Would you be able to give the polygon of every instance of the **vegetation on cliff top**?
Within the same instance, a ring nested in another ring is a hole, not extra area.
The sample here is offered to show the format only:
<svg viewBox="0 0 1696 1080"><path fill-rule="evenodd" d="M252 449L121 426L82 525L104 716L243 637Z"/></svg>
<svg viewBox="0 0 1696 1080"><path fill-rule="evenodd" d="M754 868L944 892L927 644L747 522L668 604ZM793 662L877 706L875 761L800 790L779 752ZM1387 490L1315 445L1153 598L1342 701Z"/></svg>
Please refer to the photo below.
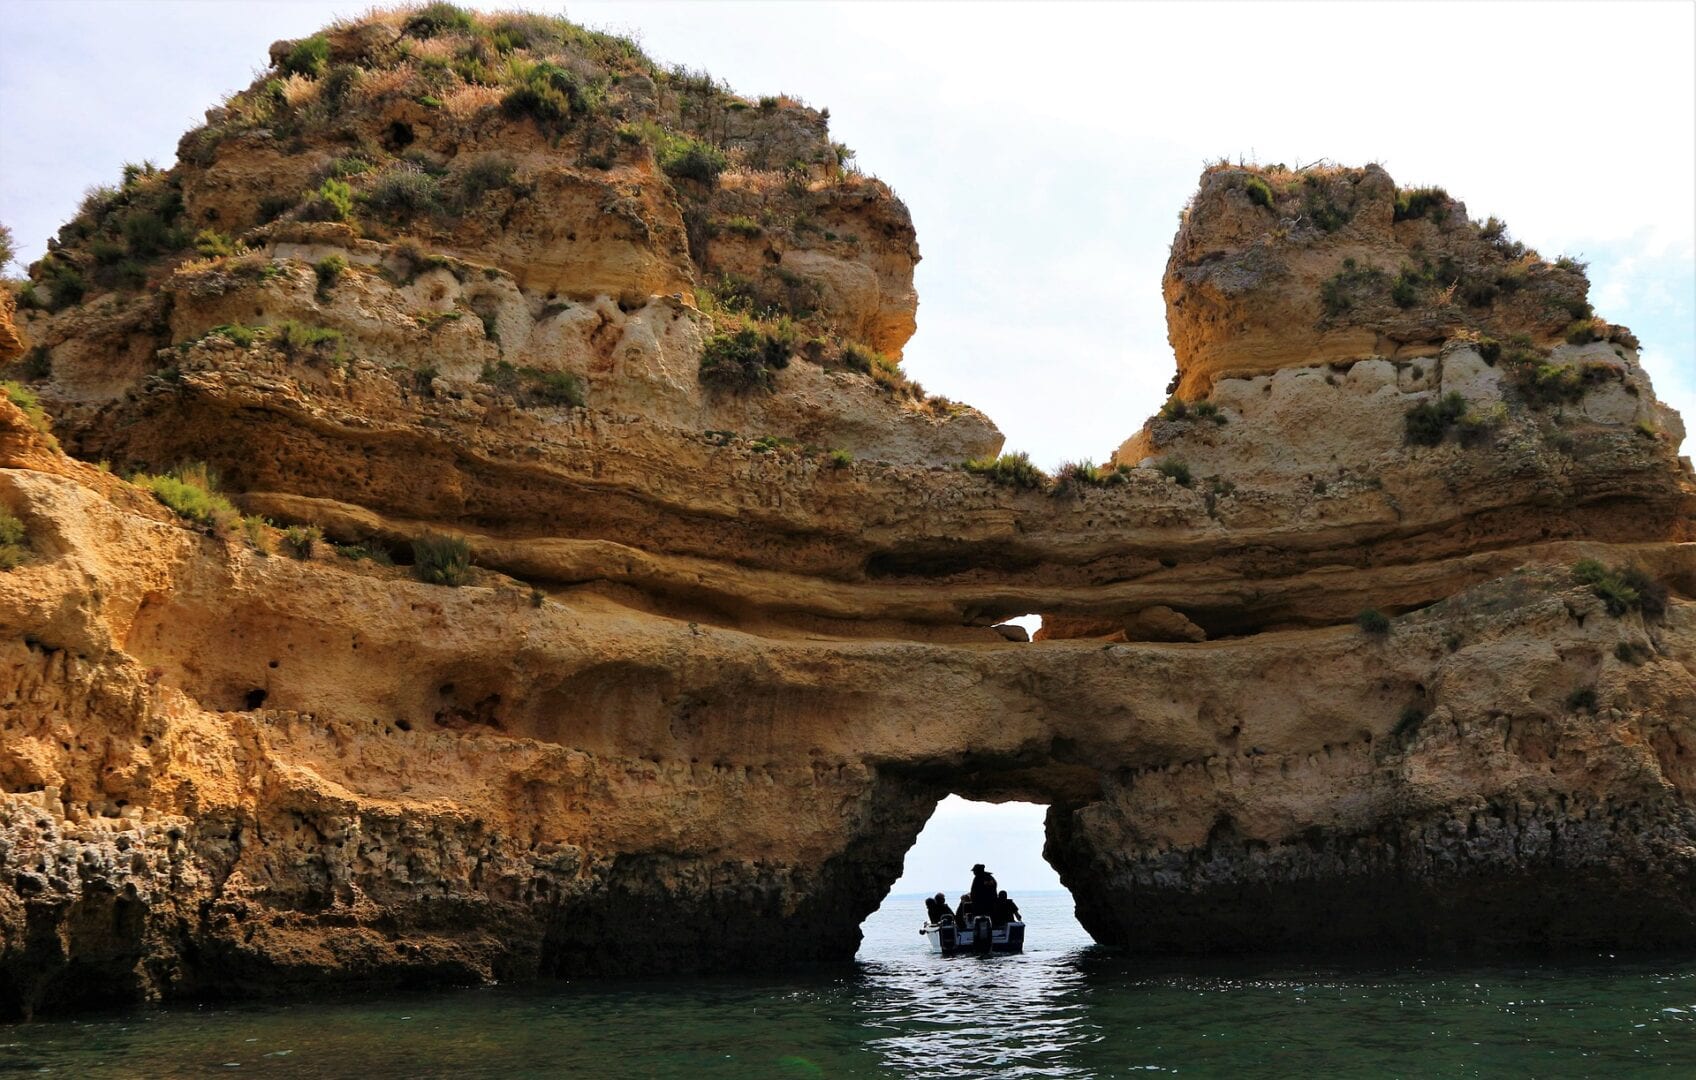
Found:
<svg viewBox="0 0 1696 1080"><path fill-rule="evenodd" d="M546 141L549 161L609 175L609 198L660 173L682 208L690 254L706 283L697 295L720 335L737 342L746 328L769 340L787 318L805 359L862 371L882 387L942 416L953 404L928 397L901 373L898 363L840 331L814 283L786 268L728 250L721 261L717 243L757 239L765 246L856 250L863 239L830 223L840 193L875 186L894 236L911 226L885 187L851 167L852 150L828 139L828 110L814 112L787 95L745 100L703 72L657 64L628 38L584 28L563 18L524 12L483 13L435 2L419 7L376 11L272 48L272 69L229 98L179 144L180 165L166 173L150 163L127 166L121 186L93 190L20 294L25 305L60 311L100 289L141 288L188 259L244 259L255 228L277 221L334 222L373 239L399 241L415 236L448 243L465 228L482 237L536 192L534 173L511 156L489 150L491 142ZM302 186L296 180L259 198L251 220L240 219L249 203L222 204L214 225L185 213L183 178L218 163L225 146L292 156L331 151ZM766 385L776 364L745 365L703 364L703 380L714 385ZM321 301L334 289L342 268L321 262L317 268ZM733 170L739 177L735 191L721 191L719 180ZM644 231L655 226L632 212L628 216Z"/></svg>
<svg viewBox="0 0 1696 1080"><path fill-rule="evenodd" d="M1211 164L1204 175L1201 193L1264 213L1269 237L1301 248L1325 241L1327 235L1354 226L1334 243L1383 247L1382 202L1388 199L1392 243L1403 252L1375 267L1350 254L1319 288L1321 326L1363 323L1415 328L1434 333L1445 328L1498 333L1529 330L1544 339L1565 338L1570 341L1625 340L1629 333L1592 320L1584 262L1566 256L1550 262L1511 237L1500 219L1471 220L1458 211L1462 205L1440 186L1396 187L1377 167L1349 168L1322 163L1297 169L1222 161ZM1189 222L1194 199L1180 219ZM1360 215L1369 206L1378 208L1363 219Z"/></svg>

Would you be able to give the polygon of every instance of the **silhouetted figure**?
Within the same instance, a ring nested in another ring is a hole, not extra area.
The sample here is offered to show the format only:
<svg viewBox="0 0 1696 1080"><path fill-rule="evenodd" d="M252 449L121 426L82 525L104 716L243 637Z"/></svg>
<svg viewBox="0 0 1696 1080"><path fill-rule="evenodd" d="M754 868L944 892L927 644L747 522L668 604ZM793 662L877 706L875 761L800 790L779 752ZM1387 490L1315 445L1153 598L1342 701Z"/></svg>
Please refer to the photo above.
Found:
<svg viewBox="0 0 1696 1080"><path fill-rule="evenodd" d="M970 895L974 914L992 916L994 911L997 897L997 884L995 878L985 868L982 863L972 866L973 875Z"/></svg>
<svg viewBox="0 0 1696 1080"><path fill-rule="evenodd" d="M998 927L1004 926L1008 923L1021 920L1019 909L1015 902L1010 899L1006 891L1002 890L998 895L992 919L994 925Z"/></svg>
<svg viewBox="0 0 1696 1080"><path fill-rule="evenodd" d="M963 894L956 910L956 923L964 929L969 929L974 912L972 897L968 894Z"/></svg>
<svg viewBox="0 0 1696 1080"><path fill-rule="evenodd" d="M929 922L934 925L940 925L944 919L952 920L953 914L946 902L944 894L940 892L934 896L925 900L926 909Z"/></svg>

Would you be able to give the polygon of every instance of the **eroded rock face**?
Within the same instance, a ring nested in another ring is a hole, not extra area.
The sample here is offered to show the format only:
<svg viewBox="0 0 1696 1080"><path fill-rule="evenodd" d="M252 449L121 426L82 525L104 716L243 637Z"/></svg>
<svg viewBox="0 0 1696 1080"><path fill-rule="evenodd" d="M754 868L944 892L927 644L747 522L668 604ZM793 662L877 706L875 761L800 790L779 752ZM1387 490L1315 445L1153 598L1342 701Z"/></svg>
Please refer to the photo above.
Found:
<svg viewBox="0 0 1696 1080"><path fill-rule="evenodd" d="M1503 223L1469 221L1464 206L1439 188L1400 190L1381 167L1287 170L1215 166L1206 171L1176 237L1164 279L1169 335L1178 359L1180 398L1205 397L1216 380L1378 355L1398 361L1433 355L1456 336L1487 334L1504 341L1522 333L1539 345L1559 341L1573 323L1592 318L1582 266L1563 259L1551 264L1509 237Z"/></svg>
<svg viewBox="0 0 1696 1080"><path fill-rule="evenodd" d="M1098 940L1145 951L1691 944L1696 741L1696 494L1677 416L1657 402L1627 334L1518 306L1527 289L1583 299L1581 272L1531 261L1513 297L1454 311L1421 291L1409 307L1365 291L1317 330L1333 265L1424 252L1502 274L1506 256L1447 199L1412 207L1376 169L1294 176L1211 170L1182 230L1166 283L1182 381L1177 399L1118 450L1115 470L1048 488L1003 487L956 464L1000 446L982 415L909 389L886 359L912 330L913 226L881 184L828 175L823 117L777 98L748 102L645 66L608 40L543 19L531 51L606 96L546 140L502 104L506 89L441 75L429 56L467 68L494 22L424 34L399 14L332 31L326 69L216 111L173 172L132 179L123 214L178 192L190 220L217 225L246 251L170 254L102 283L99 213L69 227L23 320L52 363L33 384L48 417L0 401L0 507L22 523L22 552L0 593L0 1012L123 1000L613 972L718 970L846 959L932 808L944 794L1050 803L1048 852ZM508 154L518 181L465 212L318 222L297 198L347 146L366 146L376 173L398 168L399 122L453 186L469 152ZM206 462L242 512L175 513L127 473ZM702 362L742 329L789 352L740 392L702 379ZM466 537L476 564L457 588L419 580L412 541L430 532ZM714 182L666 174L662 150L689 132L728 158ZM1046 618L1034 643L992 625L1032 611ZM68 265L87 270L82 302L63 300ZM298 200L266 224L261 203Z"/></svg>

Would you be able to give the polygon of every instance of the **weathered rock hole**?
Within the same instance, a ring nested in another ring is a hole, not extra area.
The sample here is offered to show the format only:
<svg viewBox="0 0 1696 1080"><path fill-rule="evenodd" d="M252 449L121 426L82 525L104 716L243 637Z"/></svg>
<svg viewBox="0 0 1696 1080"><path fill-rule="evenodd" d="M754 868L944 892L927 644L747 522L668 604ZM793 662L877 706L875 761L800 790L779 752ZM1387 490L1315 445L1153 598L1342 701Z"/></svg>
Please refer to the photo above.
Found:
<svg viewBox="0 0 1696 1080"><path fill-rule="evenodd" d="M255 710L262 707L269 693L263 688L253 688L246 692L244 699L244 708L249 711Z"/></svg>
<svg viewBox="0 0 1696 1080"><path fill-rule="evenodd" d="M860 959L887 954L892 949L921 955L930 945L910 929L926 919L925 898L941 892L951 909L957 908L972 883L971 866L982 861L997 880L998 889L1006 891L1028 922L1035 916L1032 933L1056 934L1057 929L1079 934L1071 909L1070 897L1054 867L1047 862L1049 807L1040 803L1013 800L988 802L950 794L941 799L904 856L901 873L881 903L862 926L881 924L861 946ZM892 938L887 932L892 918L900 923L902 933Z"/></svg>

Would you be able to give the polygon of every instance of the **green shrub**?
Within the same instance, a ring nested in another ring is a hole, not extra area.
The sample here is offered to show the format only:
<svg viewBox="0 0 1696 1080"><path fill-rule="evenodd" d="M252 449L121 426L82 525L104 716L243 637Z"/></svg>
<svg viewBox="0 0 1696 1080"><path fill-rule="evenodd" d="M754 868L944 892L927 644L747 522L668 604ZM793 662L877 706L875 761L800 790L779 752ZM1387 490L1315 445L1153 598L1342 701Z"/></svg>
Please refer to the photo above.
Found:
<svg viewBox="0 0 1696 1080"><path fill-rule="evenodd" d="M283 546L295 559L306 560L311 558L315 545L323 539L322 529L316 525L293 525L285 529L283 535Z"/></svg>
<svg viewBox="0 0 1696 1080"><path fill-rule="evenodd" d="M226 235L210 229L203 229L197 233L194 239L194 246L197 253L206 258L226 257L238 254L246 249Z"/></svg>
<svg viewBox="0 0 1696 1080"><path fill-rule="evenodd" d="M327 294L333 289L342 273L347 269L348 263L341 255L329 255L317 261L314 265L318 293L322 296Z"/></svg>
<svg viewBox="0 0 1696 1080"><path fill-rule="evenodd" d="M425 312L414 316L417 323L428 331L433 333L447 323L456 322L464 317L464 312L457 310L445 310L436 312Z"/></svg>
<svg viewBox="0 0 1696 1080"><path fill-rule="evenodd" d="M471 561L470 544L464 537L434 534L426 534L412 541L415 576L423 582L457 587L468 580Z"/></svg>
<svg viewBox="0 0 1696 1080"><path fill-rule="evenodd" d="M212 328L205 336L220 336L243 348L251 347L259 336L259 332L238 322L231 324L224 324Z"/></svg>
<svg viewBox="0 0 1696 1080"><path fill-rule="evenodd" d="M576 375L566 372L553 371L545 372L527 372L526 392L533 401L541 405L576 407L582 407L585 403L583 383Z"/></svg>
<svg viewBox="0 0 1696 1080"><path fill-rule="evenodd" d="M1250 175L1243 180L1242 188L1251 203L1269 209L1273 209L1275 201L1273 192L1269 185L1260 177Z"/></svg>
<svg viewBox="0 0 1696 1080"><path fill-rule="evenodd" d="M414 162L401 162L391 167L378 176L361 196L361 202L381 216L394 220L435 213L442 209L440 180Z"/></svg>
<svg viewBox="0 0 1696 1080"><path fill-rule="evenodd" d="M842 469L851 466L854 460L854 456L850 451L843 449L834 449L829 452L828 458L833 468Z"/></svg>
<svg viewBox="0 0 1696 1080"><path fill-rule="evenodd" d="M312 327L294 320L288 320L272 327L272 339L278 348L292 357L308 352L322 353L324 347L338 344L342 337L339 331L330 328Z"/></svg>
<svg viewBox="0 0 1696 1080"><path fill-rule="evenodd" d="M328 221L345 222L353 218L353 190L349 184L339 179L326 178L315 192L309 192L298 213L299 218L304 221Z"/></svg>
<svg viewBox="0 0 1696 1080"><path fill-rule="evenodd" d="M149 259L164 253L181 249L189 243L185 232L171 225L165 216L150 209L138 209L130 212L121 219L119 227L130 255L142 259Z"/></svg>
<svg viewBox="0 0 1696 1080"><path fill-rule="evenodd" d="M1190 408L1190 414L1197 419L1209 421L1219 426L1225 426L1228 422L1228 417L1218 406L1208 401L1201 401L1193 404Z"/></svg>
<svg viewBox="0 0 1696 1080"><path fill-rule="evenodd" d="M763 454L796 446L796 440L786 437L775 436L767 434L752 440L750 448L753 452Z"/></svg>
<svg viewBox="0 0 1696 1080"><path fill-rule="evenodd" d="M0 383L0 389L4 389L12 401L24 414L27 421L36 431L45 436L50 444L57 447L57 441L52 432L52 424L35 393L17 381L7 380Z"/></svg>
<svg viewBox="0 0 1696 1080"><path fill-rule="evenodd" d="M1170 421L1199 420L1210 421L1217 425L1222 426L1228 423L1228 417L1218 406L1208 401L1188 403L1174 396L1168 399L1157 415L1162 419Z"/></svg>
<svg viewBox="0 0 1696 1080"><path fill-rule="evenodd" d="M23 563L28 555L27 533L22 521L7 511L0 510L0 570L10 571Z"/></svg>
<svg viewBox="0 0 1696 1080"><path fill-rule="evenodd" d="M1428 282L1426 276L1407 267L1403 267L1390 290L1390 298L1399 307L1405 309L1415 306L1420 300L1423 288Z"/></svg>
<svg viewBox="0 0 1696 1080"><path fill-rule="evenodd" d="M1479 228L1479 236L1489 244L1500 254L1509 261L1516 261L1524 257L1526 249L1523 244L1512 240L1508 233L1506 223L1492 215Z"/></svg>
<svg viewBox="0 0 1696 1080"><path fill-rule="evenodd" d="M342 179L367 173L377 166L364 153L355 153L338 157L322 170L322 179Z"/></svg>
<svg viewBox="0 0 1696 1080"><path fill-rule="evenodd" d="M4 274L5 267L12 262L16 255L15 241L10 227L0 224L0 274Z"/></svg>
<svg viewBox="0 0 1696 1080"><path fill-rule="evenodd" d="M370 561L380 566L393 566L393 558L388 549L380 544L369 542L361 544L336 544L332 545L337 555L352 561Z"/></svg>
<svg viewBox="0 0 1696 1080"><path fill-rule="evenodd" d="M1179 421L1186 420L1189 415L1189 404L1178 397L1173 396L1168 398L1157 414L1160 419L1171 421Z"/></svg>
<svg viewBox="0 0 1696 1080"><path fill-rule="evenodd" d="M511 159L500 155L485 154L477 157L457 174L456 182L462 204L468 206L477 205L488 192L513 187L517 164Z"/></svg>
<svg viewBox="0 0 1696 1080"><path fill-rule="evenodd" d="M519 368L507 361L503 360L492 363L485 363L478 380L499 390L515 394L520 386Z"/></svg>
<svg viewBox="0 0 1696 1080"><path fill-rule="evenodd" d="M1406 440L1416 445L1434 446L1442 442L1449 429L1455 425L1467 412L1467 401L1459 392L1451 392L1436 401L1422 402L1409 409L1405 415Z"/></svg>
<svg viewBox="0 0 1696 1080"><path fill-rule="evenodd" d="M1393 220L1397 222L1423 217L1435 210L1445 210L1451 201L1447 192L1443 188L1434 186L1405 189L1397 192Z"/></svg>
<svg viewBox="0 0 1696 1080"><path fill-rule="evenodd" d="M1509 349L1506 365L1515 386L1530 405L1536 408L1580 401L1592 386L1615 376L1617 372L1610 364L1595 362L1562 365L1543 362L1542 354L1534 350Z"/></svg>
<svg viewBox="0 0 1696 1080"><path fill-rule="evenodd" d="M1047 476L1032 463L1027 452L1020 451L995 458L974 459L964 463L963 468L972 474L982 476L999 485L1025 490L1035 490L1047 486Z"/></svg>
<svg viewBox="0 0 1696 1080"><path fill-rule="evenodd" d="M40 282L49 289L51 300L49 310L57 312L81 302L86 293L88 285L78 269L62 259L50 253L38 264L40 268Z"/></svg>
<svg viewBox="0 0 1696 1080"><path fill-rule="evenodd" d="M1119 476L1114 470L1104 470L1088 460L1063 463L1054 474L1055 484L1054 494L1080 494L1085 488L1106 486L1109 477Z"/></svg>
<svg viewBox="0 0 1696 1080"><path fill-rule="evenodd" d="M1477 351L1480 357L1486 364L1494 366L1502 354L1502 344L1494 338L1486 336L1479 338L1475 345Z"/></svg>
<svg viewBox="0 0 1696 1080"><path fill-rule="evenodd" d="M527 405L582 407L585 403L584 385L579 377L568 372L545 371L532 367L518 367L505 360L485 364L478 380L503 392L522 398L522 404Z"/></svg>
<svg viewBox="0 0 1696 1080"><path fill-rule="evenodd" d="M792 342L780 336L747 327L730 334L717 334L709 338L704 346L700 363L699 378L705 385L737 392L771 388L774 380L773 372L788 366Z"/></svg>
<svg viewBox="0 0 1696 1080"><path fill-rule="evenodd" d="M21 364L25 379L29 381L43 381L52 377L52 362L51 351L44 345L36 345L31 347Z"/></svg>
<svg viewBox="0 0 1696 1080"><path fill-rule="evenodd" d="M725 155L715 147L698 139L686 136L673 136L659 149L659 165L671 177L696 181L711 186L728 165Z"/></svg>
<svg viewBox="0 0 1696 1080"><path fill-rule="evenodd" d="M1156 464L1155 468L1161 475L1172 479L1179 485L1187 488L1192 484L1192 478L1191 471L1187 463L1173 459L1166 459Z"/></svg>
<svg viewBox="0 0 1696 1080"><path fill-rule="evenodd" d="M237 516L236 508L223 496L216 491L216 479L203 463L193 463L163 475L137 475L133 481L136 485L152 492L159 501L181 517L203 525L213 525Z"/></svg>
<svg viewBox="0 0 1696 1080"><path fill-rule="evenodd" d="M269 555L273 549L268 522L263 517L256 515L246 515L241 518L241 526L244 536L253 549L262 555Z"/></svg>
<svg viewBox="0 0 1696 1080"><path fill-rule="evenodd" d="M1360 268L1352 257L1344 260L1342 270L1321 284L1321 300L1326 315L1334 317L1342 314L1383 287L1387 277L1384 271L1373 267Z"/></svg>
<svg viewBox="0 0 1696 1080"><path fill-rule="evenodd" d="M1356 625L1365 633L1376 636L1387 635L1391 629L1390 619L1377 609L1365 609L1358 613L1355 619Z"/></svg>
<svg viewBox="0 0 1696 1080"><path fill-rule="evenodd" d="M316 79L326 74L331 45L322 33L297 41L280 64L279 69L286 74L295 74Z"/></svg>
<svg viewBox="0 0 1696 1080"><path fill-rule="evenodd" d="M1506 423L1508 416L1506 406L1499 402L1483 410L1469 409L1454 423L1463 442L1476 443L1488 435L1498 430Z"/></svg>
<svg viewBox="0 0 1696 1080"><path fill-rule="evenodd" d="M427 39L446 33L474 30L476 21L470 11L446 2L432 2L418 9L409 16L403 25L402 32L407 35L422 39Z"/></svg>
<svg viewBox="0 0 1696 1080"><path fill-rule="evenodd" d="M1568 325L1563 332L1563 336L1568 344L1581 345L1608 339L1611 327L1603 319L1593 317L1577 319Z"/></svg>
<svg viewBox="0 0 1696 1080"><path fill-rule="evenodd" d="M727 219L722 226L725 231L746 238L752 238L763 234L764 228L756 221L746 216L737 215Z"/></svg>
<svg viewBox="0 0 1696 1080"><path fill-rule="evenodd" d="M605 93L601 82L586 83L573 72L550 62L531 62L514 58L508 62L507 80L511 87L502 99L501 108L506 115L515 119L530 118L546 131L561 133L576 116L591 112Z"/></svg>
<svg viewBox="0 0 1696 1080"><path fill-rule="evenodd" d="M1656 653L1650 645L1633 642L1620 641L1616 646L1614 653L1616 659L1634 666L1639 666L1651 659Z"/></svg>
<svg viewBox="0 0 1696 1080"><path fill-rule="evenodd" d="M1589 586L1593 594L1603 601L1609 615L1620 617L1635 609L1652 618L1658 618L1665 614L1668 598L1668 589L1642 569L1634 567L1607 567L1598 560L1586 558L1575 563L1572 569L1572 577L1577 583Z"/></svg>

